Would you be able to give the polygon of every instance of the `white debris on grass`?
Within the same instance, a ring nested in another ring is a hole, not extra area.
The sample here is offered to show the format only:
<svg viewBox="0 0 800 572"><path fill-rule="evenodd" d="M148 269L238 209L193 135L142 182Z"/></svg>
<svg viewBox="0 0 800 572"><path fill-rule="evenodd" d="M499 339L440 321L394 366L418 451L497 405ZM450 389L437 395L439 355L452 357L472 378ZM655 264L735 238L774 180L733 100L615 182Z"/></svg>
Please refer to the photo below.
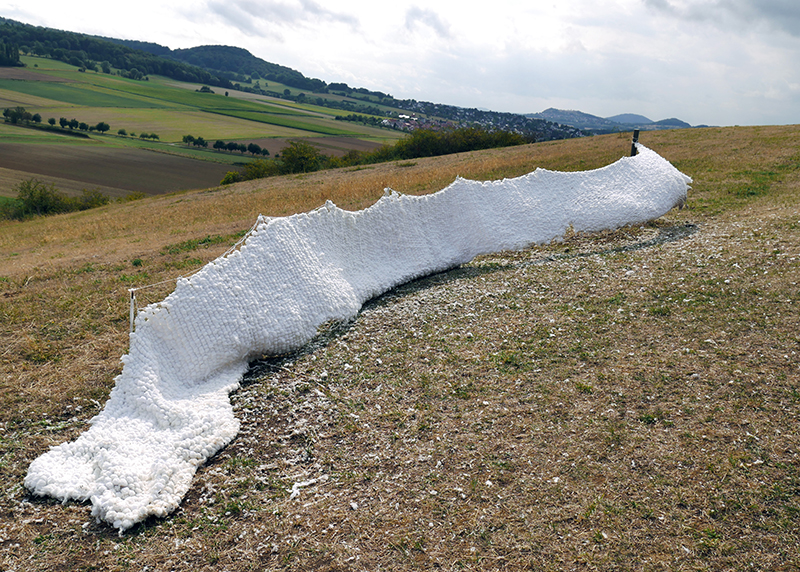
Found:
<svg viewBox="0 0 800 572"><path fill-rule="evenodd" d="M181 279L165 301L147 306L137 315L124 365L104 409L91 422L91 427L76 440L53 448L31 463L24 485L35 494L92 502L92 515L123 531L152 515L162 517L175 510L188 490L197 467L231 441L239 429L228 395L237 388L251 358L295 351L314 337L322 323L352 319L366 301L414 278L455 267L480 255L545 243L563 236L568 231L597 231L646 222L685 202L690 179L653 151L639 145L639 154L593 171L562 173L539 169L522 177L486 183L459 178L445 189L427 196L404 196L388 191L375 205L358 212L347 212L330 203L315 211L283 218L262 219L238 250L212 262L188 279ZM293 484L293 497L311 481Z"/></svg>
<svg viewBox="0 0 800 572"><path fill-rule="evenodd" d="M313 478L305 481L296 482L292 485L291 489L287 489L287 492L290 492L289 500L293 500L295 498L299 495L302 488L308 487L315 484L321 480L327 480L323 479Z"/></svg>

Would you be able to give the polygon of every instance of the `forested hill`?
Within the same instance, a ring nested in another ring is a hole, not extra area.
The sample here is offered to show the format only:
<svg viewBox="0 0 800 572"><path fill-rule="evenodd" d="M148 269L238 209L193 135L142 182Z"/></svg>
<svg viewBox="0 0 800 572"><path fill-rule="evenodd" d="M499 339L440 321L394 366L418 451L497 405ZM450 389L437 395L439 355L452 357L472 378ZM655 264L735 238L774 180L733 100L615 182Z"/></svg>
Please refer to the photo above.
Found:
<svg viewBox="0 0 800 572"><path fill-rule="evenodd" d="M327 85L324 81L305 77L301 72L285 66L268 62L253 55L248 51L238 47L211 45L172 50L167 47L152 43L106 38L110 41L133 48L202 68L233 81L247 81L248 76L254 79L262 79L313 92L319 92L325 89Z"/></svg>
<svg viewBox="0 0 800 572"><path fill-rule="evenodd" d="M221 87L232 88L232 83L227 79L202 68L122 45L103 38L26 24L3 18L0 22L0 40L16 48L21 52L56 59L79 67L95 69L100 68L108 74L112 67L123 71L126 76L135 79L140 79L152 73L184 81L201 83Z"/></svg>

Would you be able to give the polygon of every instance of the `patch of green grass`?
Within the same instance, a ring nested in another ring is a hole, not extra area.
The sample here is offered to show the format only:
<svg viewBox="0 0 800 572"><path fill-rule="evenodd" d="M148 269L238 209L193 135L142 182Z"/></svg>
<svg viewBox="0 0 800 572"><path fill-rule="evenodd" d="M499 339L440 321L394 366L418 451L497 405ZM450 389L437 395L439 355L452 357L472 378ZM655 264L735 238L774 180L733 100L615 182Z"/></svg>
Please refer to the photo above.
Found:
<svg viewBox="0 0 800 572"><path fill-rule="evenodd" d="M269 113L265 113L260 110L248 111L244 111L224 109L206 109L206 111L217 113L229 116L267 124L296 129L303 131L328 135L341 136L346 136L355 135L355 132L326 124L324 121L317 122L312 119L300 119L283 115Z"/></svg>
<svg viewBox="0 0 800 572"><path fill-rule="evenodd" d="M731 174L735 177L741 177L745 181L731 186L729 192L736 196L745 198L765 196L773 184L780 179L780 175L777 171L771 170L746 170Z"/></svg>
<svg viewBox="0 0 800 572"><path fill-rule="evenodd" d="M669 306L663 305L658 306L653 306L648 308L648 312L651 316L660 317L666 317L671 315L671 310Z"/></svg>
<svg viewBox="0 0 800 572"><path fill-rule="evenodd" d="M12 209L20 202L18 199L9 197L0 196L0 216L1 216L3 209L9 208Z"/></svg>
<svg viewBox="0 0 800 572"><path fill-rule="evenodd" d="M531 368L531 364L528 358L521 352L507 351L503 350L492 357L492 360L500 371L506 373L513 371L525 371Z"/></svg>
<svg viewBox="0 0 800 572"><path fill-rule="evenodd" d="M163 104L138 98L133 98L90 87L83 84L39 81L32 82L0 79L0 89L4 89L74 105L90 107L163 107Z"/></svg>
<svg viewBox="0 0 800 572"><path fill-rule="evenodd" d="M243 236L243 233L234 233L236 234L223 236L221 235L208 236L198 239L192 239L171 245L162 249L161 254L177 254L194 251L200 248L207 247L214 245L234 242Z"/></svg>

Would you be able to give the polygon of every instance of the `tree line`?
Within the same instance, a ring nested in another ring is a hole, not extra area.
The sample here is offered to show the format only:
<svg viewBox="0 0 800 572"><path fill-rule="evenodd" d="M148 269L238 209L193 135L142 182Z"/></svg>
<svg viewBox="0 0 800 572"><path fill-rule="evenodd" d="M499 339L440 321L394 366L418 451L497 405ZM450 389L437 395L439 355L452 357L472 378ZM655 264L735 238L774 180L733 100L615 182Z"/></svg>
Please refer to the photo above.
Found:
<svg viewBox="0 0 800 572"><path fill-rule="evenodd" d="M0 40L0 67L22 66L21 62L19 58L19 49L17 45L13 43L4 40Z"/></svg>
<svg viewBox="0 0 800 572"><path fill-rule="evenodd" d="M371 152L351 150L341 157L326 155L311 144L301 141L292 141L272 160L259 159L251 162L244 166L243 171L229 171L220 184L226 184L278 175L305 173L326 169L364 165L399 160L438 156L462 152L519 145L534 142L532 138L516 133L488 130L476 127L469 127L438 131L423 129L416 130L393 145L385 145Z"/></svg>
<svg viewBox="0 0 800 572"><path fill-rule="evenodd" d="M53 116L46 121L51 128L55 128L57 122L62 130L67 130L72 131L77 130L85 132L97 131L104 134L110 130L110 126L107 122L101 121L94 125L79 121L74 118L69 120L65 117L60 117L57 121ZM23 123L37 125L42 124L42 116L38 113L32 114L23 107L17 106L17 107L4 109L3 113L4 121L8 123L15 124ZM142 132L139 136L140 139L160 140L158 133L150 133ZM117 131L118 135L125 137L127 136L136 137L135 132L128 133L123 127Z"/></svg>
<svg viewBox="0 0 800 572"><path fill-rule="evenodd" d="M23 107L19 106L12 108L5 108L3 112L4 121L13 124L26 123L41 124L42 120L42 116L38 113L32 114ZM62 117L57 121L62 129L78 129L82 131L97 131L104 133L110 129L110 125L104 121L99 122L95 125L90 125L84 122L80 122L76 119L69 119ZM46 121L53 128L56 123L56 119L52 117Z"/></svg>
<svg viewBox="0 0 800 572"><path fill-rule="evenodd" d="M254 156L258 155L265 156L269 156L269 152L266 148L262 148L257 144L252 142L246 145L244 143L228 142L218 139L213 143L212 148L219 151L239 152L242 154L249 152ZM209 142L202 137L196 137L192 135L184 135L182 139L184 144L203 148L208 148Z"/></svg>
<svg viewBox="0 0 800 572"><path fill-rule="evenodd" d="M202 83L232 89L232 83L228 80L201 68L182 62L157 56L147 52L138 50L101 38L9 21L0 23L0 36L3 42L17 46L20 52L51 58L88 69L96 69L99 64L105 73L110 73L112 66L137 79L153 74L161 75L182 81Z"/></svg>

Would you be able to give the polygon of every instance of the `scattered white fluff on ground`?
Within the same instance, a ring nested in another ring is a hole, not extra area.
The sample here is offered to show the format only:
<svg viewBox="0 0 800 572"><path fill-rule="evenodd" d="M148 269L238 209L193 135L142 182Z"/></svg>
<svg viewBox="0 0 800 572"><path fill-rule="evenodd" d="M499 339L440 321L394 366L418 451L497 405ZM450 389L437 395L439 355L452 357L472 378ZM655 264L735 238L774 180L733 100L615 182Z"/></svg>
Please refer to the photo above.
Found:
<svg viewBox="0 0 800 572"><path fill-rule="evenodd" d="M238 385L252 358L295 350L311 340L324 322L353 318L366 301L414 278L455 267L479 255L544 243L563 236L571 226L576 232L612 229L657 218L685 201L690 179L653 151L639 145L639 154L594 171L565 173L540 170L518 178L486 183L460 179L436 194L417 197L388 192L372 206L359 212L343 211L331 203L309 213L260 221L238 251L213 261L189 279L180 279L173 293L160 303L149 305L138 314L123 367L104 409L77 440L54 447L31 464L24 485L34 493L66 500L92 500L92 514L122 531L152 515L163 516L176 509L189 487L197 467L231 441L239 429L228 396Z"/></svg>

